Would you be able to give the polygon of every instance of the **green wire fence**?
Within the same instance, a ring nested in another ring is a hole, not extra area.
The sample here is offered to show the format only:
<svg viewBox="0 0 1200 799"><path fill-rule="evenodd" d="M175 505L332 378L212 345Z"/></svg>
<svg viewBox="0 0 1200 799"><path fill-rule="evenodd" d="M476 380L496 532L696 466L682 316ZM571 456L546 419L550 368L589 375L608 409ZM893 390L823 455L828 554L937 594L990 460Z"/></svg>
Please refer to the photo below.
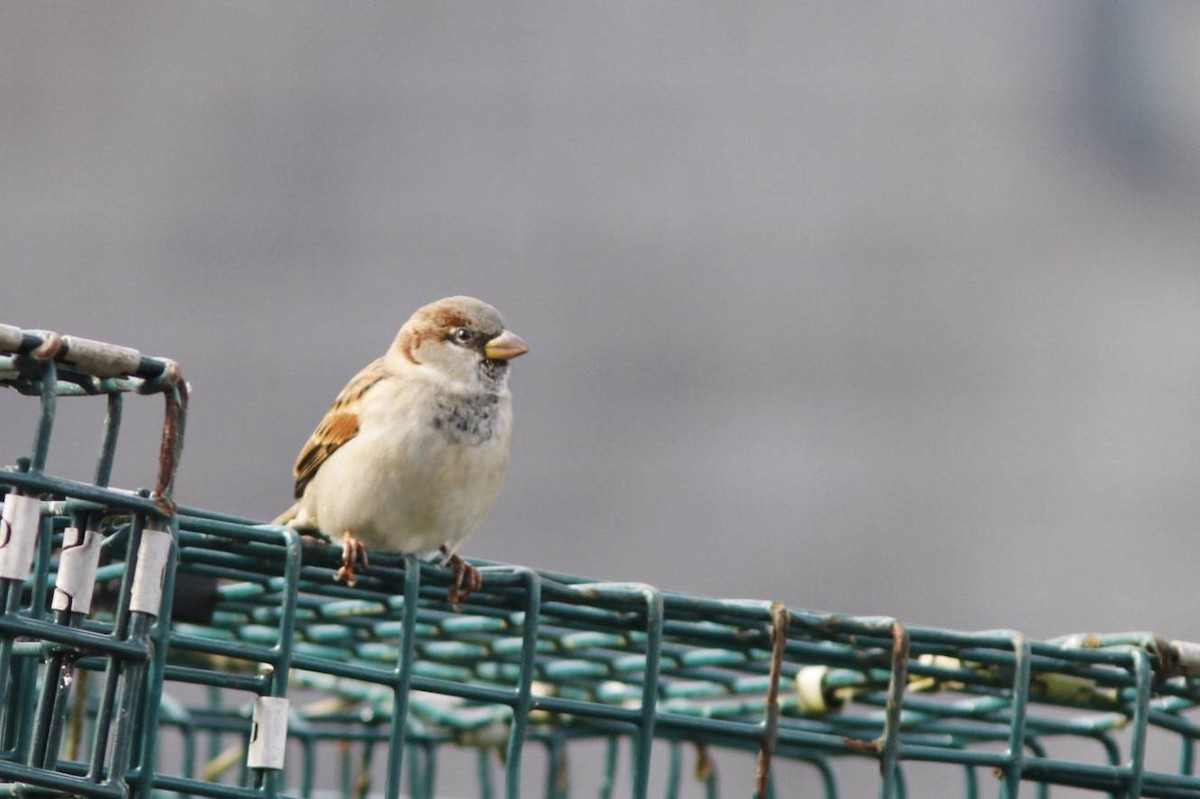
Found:
<svg viewBox="0 0 1200 799"><path fill-rule="evenodd" d="M589 795L647 797L654 774L657 794L718 796L720 762L743 757L757 766L748 784L723 786L735 796L837 796L846 769L870 772L881 797L907 797L913 769L939 769L939 796L1046 797L1063 786L1115 797L1199 797L1200 779L1194 772L1200 646L1147 634L1083 635L1039 643L1010 630L968 633L905 625L892 618L842 616L786 608L778 603L683 596L642 584L606 582L477 560L485 585L455 612L446 601L450 572L413 557L372 553L371 568L352 589L332 580L339 550L307 543L290 529L176 505L171 494L187 403L186 385L173 362L86 339L0 326L0 383L37 398L39 411L29 450L6 434L0 445L3 523L0 527L0 795L57 794L115 799L156 794L239 799L280 796L437 796L440 763L470 758L478 796L569 796L574 789L566 764L577 747L600 747L602 775ZM156 487L134 492L108 486L125 396L163 395L165 410ZM93 481L72 481L45 472L59 396L104 396L107 412ZM543 769L521 768L532 746Z"/></svg>

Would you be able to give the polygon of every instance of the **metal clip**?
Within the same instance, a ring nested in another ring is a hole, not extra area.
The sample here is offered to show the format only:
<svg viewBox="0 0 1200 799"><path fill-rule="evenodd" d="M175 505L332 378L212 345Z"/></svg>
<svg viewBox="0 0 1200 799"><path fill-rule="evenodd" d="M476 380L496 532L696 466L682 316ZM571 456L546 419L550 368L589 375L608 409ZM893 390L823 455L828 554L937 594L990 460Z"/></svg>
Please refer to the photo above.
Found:
<svg viewBox="0 0 1200 799"><path fill-rule="evenodd" d="M1196 643L1175 640L1170 642L1170 646L1174 649L1180 671L1187 676L1195 676L1200 675L1200 644Z"/></svg>
<svg viewBox="0 0 1200 799"><path fill-rule="evenodd" d="M247 753L247 767L254 769L282 769L284 765L287 737L289 701L283 697L257 697L253 708L251 736Z"/></svg>
<svg viewBox="0 0 1200 799"><path fill-rule="evenodd" d="M25 581L31 573L38 535L41 503L37 498L9 493L5 498L0 518L0 579Z"/></svg>
<svg viewBox="0 0 1200 799"><path fill-rule="evenodd" d="M160 608L166 571L172 549L172 537L169 532L152 529L143 529L139 548L137 568L132 585L130 610L157 616Z"/></svg>
<svg viewBox="0 0 1200 799"><path fill-rule="evenodd" d="M81 538L77 528L68 528L64 534L64 546L60 553L59 566L52 603L53 610L78 612L85 614L89 612L95 583L102 538L100 533L90 530L85 531ZM68 540L76 543L67 544Z"/></svg>

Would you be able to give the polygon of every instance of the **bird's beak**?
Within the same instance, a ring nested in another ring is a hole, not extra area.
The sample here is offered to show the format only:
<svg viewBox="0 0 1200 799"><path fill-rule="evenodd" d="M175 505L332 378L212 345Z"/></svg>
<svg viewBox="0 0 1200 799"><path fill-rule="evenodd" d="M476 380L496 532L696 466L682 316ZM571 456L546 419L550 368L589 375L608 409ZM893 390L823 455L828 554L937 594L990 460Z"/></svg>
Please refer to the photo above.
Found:
<svg viewBox="0 0 1200 799"><path fill-rule="evenodd" d="M499 360L508 360L519 356L529 351L529 347L521 338L511 331L506 330L498 336L488 341L485 346L485 354L488 359Z"/></svg>

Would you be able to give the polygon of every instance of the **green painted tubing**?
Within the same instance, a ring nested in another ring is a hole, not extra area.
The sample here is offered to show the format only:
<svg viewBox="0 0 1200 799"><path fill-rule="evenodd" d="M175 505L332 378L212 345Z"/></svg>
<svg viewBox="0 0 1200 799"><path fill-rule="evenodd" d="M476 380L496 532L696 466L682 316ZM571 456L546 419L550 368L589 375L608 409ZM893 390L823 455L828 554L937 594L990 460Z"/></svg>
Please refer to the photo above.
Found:
<svg viewBox="0 0 1200 799"><path fill-rule="evenodd" d="M98 651L109 656L133 660L148 657L148 651L145 646L82 629L63 627L52 623L30 618L5 615L0 617L0 633L6 634L4 640L17 636L37 637L49 643ZM21 586L17 586L18 593Z"/></svg>
<svg viewBox="0 0 1200 799"><path fill-rule="evenodd" d="M1031 676L1031 653L1029 644L1023 635L1016 633L1012 636L1011 644L1015 663L1012 687L1012 706L1006 754L1009 761L1003 768L1003 783L1001 793L1002 799L1018 799L1022 769L1023 755L1025 747L1027 706Z"/></svg>
<svg viewBox="0 0 1200 799"><path fill-rule="evenodd" d="M1181 748L1179 762L1179 770L1181 774L1190 775L1194 774L1195 768L1195 757L1196 737L1192 730L1195 726L1187 723L1184 728L1186 731L1180 745ZM1170 720L1174 721L1179 718L1173 715ZM1168 726L1165 724L1160 724L1160 726Z"/></svg>
<svg viewBox="0 0 1200 799"><path fill-rule="evenodd" d="M907 795L907 786L904 769L898 765L895 770L894 787L894 792L896 799L906 799Z"/></svg>
<svg viewBox="0 0 1200 799"><path fill-rule="evenodd" d="M409 744L406 756L408 772L408 799L427 799L422 780L422 762L424 753L421 747Z"/></svg>
<svg viewBox="0 0 1200 799"><path fill-rule="evenodd" d="M615 785L615 779L618 767L620 738L616 736L610 736L605 739L605 754L603 776L598 795L598 799L611 799Z"/></svg>
<svg viewBox="0 0 1200 799"><path fill-rule="evenodd" d="M404 753L404 728L407 720L409 701L413 684L413 668L417 603L421 575L417 565L418 559L414 554L405 557L403 618L404 632L397 665L389 680L395 694L393 713L390 723L389 747L385 788L385 799L400 799L400 779ZM299 666L301 658L297 657L294 662Z"/></svg>
<svg viewBox="0 0 1200 799"><path fill-rule="evenodd" d="M480 799L493 799L491 770L489 760L491 749L486 747L479 747L476 752L476 769L477 781L480 791Z"/></svg>
<svg viewBox="0 0 1200 799"><path fill-rule="evenodd" d="M147 678L148 664L141 659L120 666L121 676L118 698L115 708L116 718L124 721L115 725L106 782L124 783L135 743L135 720L140 717L136 714L139 699L145 695L146 687L143 681ZM129 636L131 640L149 642L151 621L145 614L137 613L131 621ZM147 781L153 772L146 769ZM158 702L154 702L152 712L156 712ZM157 736L151 735L145 737L155 741Z"/></svg>
<svg viewBox="0 0 1200 799"><path fill-rule="evenodd" d="M16 711L15 721L17 725L15 745L23 760L32 765L38 765L35 720L37 716L38 699L36 687L38 663L32 660L26 659L17 665L20 683L25 688L17 692L15 699ZM37 548L31 577L33 602L28 615L19 620L28 624L51 624L41 618L45 615L44 593L46 589L51 540L49 519L41 517L38 522ZM6 615L0 622L10 621Z"/></svg>
<svg viewBox="0 0 1200 799"><path fill-rule="evenodd" d="M973 767L964 767L963 771L964 775L964 799L978 799L978 781L976 771Z"/></svg>
<svg viewBox="0 0 1200 799"><path fill-rule="evenodd" d="M63 681L66 673L65 653L60 649L54 649L51 653L44 670L41 688L37 695L38 705L32 726L34 735L27 762L31 766L39 768L54 768L60 739L58 734L69 707L66 700L69 694L68 685ZM64 624L69 623L71 614L66 611L57 612Z"/></svg>
<svg viewBox="0 0 1200 799"><path fill-rule="evenodd" d="M266 688L268 678L260 674L237 674L223 671L167 664L164 670L164 680L182 682L204 686L256 693L262 693Z"/></svg>
<svg viewBox="0 0 1200 799"><path fill-rule="evenodd" d="M1129 771L1127 795L1130 799L1136 799L1142 795L1142 786L1145 770L1145 755L1149 705L1151 696L1151 682L1153 677L1148 654L1142 649L1134 649L1129 652L1137 685L1137 699L1132 724Z"/></svg>
<svg viewBox="0 0 1200 799"><path fill-rule="evenodd" d="M56 366L52 358L41 362L41 392L38 422L36 426L31 460L30 473L39 474L44 471L56 414Z"/></svg>
<svg viewBox="0 0 1200 799"><path fill-rule="evenodd" d="M106 412L100 449L97 459L93 479L93 483L98 487L103 488L108 486L115 457L116 448L119 437L123 412L123 396L118 393L108 394Z"/></svg>
<svg viewBox="0 0 1200 799"><path fill-rule="evenodd" d="M838 795L837 783L834 771L824 759L815 759L806 761L817 770L821 778L823 791L826 799L837 799Z"/></svg>
<svg viewBox="0 0 1200 799"><path fill-rule="evenodd" d="M421 747L424 754L424 759L425 767L423 771L423 784L426 799L434 799L437 773L437 751L434 745L427 743Z"/></svg>
<svg viewBox="0 0 1200 799"><path fill-rule="evenodd" d="M54 476L4 469L0 469L0 482L26 491L31 494L52 493L58 495L68 495L76 499L88 501L104 507L110 508L115 512L144 513L150 514L159 519L165 518L162 510L149 498L132 494L118 493L106 488L97 487L90 484Z"/></svg>
<svg viewBox="0 0 1200 799"><path fill-rule="evenodd" d="M56 790L66 793L98 799L128 799L128 789L125 782L98 784L81 777L39 769L5 760L0 760L0 782L24 783L29 785Z"/></svg>
<svg viewBox="0 0 1200 799"><path fill-rule="evenodd" d="M664 799L678 799L680 787L682 767L682 744L677 741L671 741L669 749L668 769L664 794Z"/></svg>
<svg viewBox="0 0 1200 799"><path fill-rule="evenodd" d="M348 798L355 795L355 774L356 766L354 762L351 748L347 746L341 749L338 756L341 791L342 796Z"/></svg>
<svg viewBox="0 0 1200 799"><path fill-rule="evenodd" d="M658 694L658 684L664 614L663 593L658 589L648 585L635 588L646 603L647 631L648 640L646 645L644 687L641 699L640 716L636 738L636 748L633 761L633 795L635 799L643 799L647 796Z"/></svg>
<svg viewBox="0 0 1200 799"><path fill-rule="evenodd" d="M271 651L273 670L267 678L268 688L266 695L274 697L286 697L288 692L288 682L293 656L293 649L287 639L287 635L295 626L297 589L301 560L301 543L299 534L291 528L282 528L278 531L285 545L285 587L280 605L281 613L279 621L281 633ZM278 795L280 778L278 771L270 769L261 771L256 776L256 782L260 784L267 799L273 799Z"/></svg>
<svg viewBox="0 0 1200 799"><path fill-rule="evenodd" d="M14 631L7 631L0 626L0 633L9 632L9 635L0 635L0 688L6 688L6 700L0 703L0 750L15 746L15 736L16 708L22 692L13 689L17 684L13 668L14 640L20 629L19 621L16 612L19 607L21 587L16 581L0 580L0 625L4 625L11 622L18 628Z"/></svg>
<svg viewBox="0 0 1200 799"><path fill-rule="evenodd" d="M541 607L541 578L531 569L520 569L520 575L526 582L526 588L520 656L520 668L514 700L512 704L512 718L506 747L505 768L505 787L506 799L521 799L520 784L522 756L532 698L532 685L535 669Z"/></svg>
<svg viewBox="0 0 1200 799"><path fill-rule="evenodd" d="M167 775L160 775L155 778L155 788L159 791L169 791L181 794L208 797L212 799L261 799L262 794L258 790L225 784L213 783Z"/></svg>
<svg viewBox="0 0 1200 799"><path fill-rule="evenodd" d="M1040 740L1036 737L1031 736L1026 738L1025 745L1034 756L1044 758L1047 756L1047 752ZM1044 783L1037 783L1037 799L1047 799L1049 794L1049 787Z"/></svg>
<svg viewBox="0 0 1200 799"><path fill-rule="evenodd" d="M117 698L118 688L124 672L122 659L111 650L108 654L99 706L96 716L96 733L93 743L88 779L99 784L106 776L106 761L109 754L109 735L113 727L113 711ZM142 517L136 516L130 528L130 534L125 541L126 551L124 561L128 565L121 575L121 585L112 633L113 641L128 644L130 617L128 597L136 564L136 552L140 541L143 522Z"/></svg>
<svg viewBox="0 0 1200 799"><path fill-rule="evenodd" d="M897 620L890 620L889 626L894 638L892 645L892 666L889 680L887 705L882 735L878 740L881 778L880 796L884 799L900 799L903 795L902 779L899 773L899 753L902 704L907 681L906 672L910 641L907 629Z"/></svg>

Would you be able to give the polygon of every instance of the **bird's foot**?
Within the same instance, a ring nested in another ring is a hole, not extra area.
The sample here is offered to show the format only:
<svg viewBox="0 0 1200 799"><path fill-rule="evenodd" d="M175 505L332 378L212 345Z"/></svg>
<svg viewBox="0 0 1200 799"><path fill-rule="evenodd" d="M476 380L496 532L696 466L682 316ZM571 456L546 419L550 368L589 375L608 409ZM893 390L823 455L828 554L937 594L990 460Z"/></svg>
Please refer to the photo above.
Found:
<svg viewBox="0 0 1200 799"><path fill-rule="evenodd" d="M456 553L449 553L444 545L440 550L448 556L446 563L453 571L454 579L450 586L448 598L452 608L457 612L460 608L460 603L465 601L473 592L481 589L483 584L481 572Z"/></svg>
<svg viewBox="0 0 1200 799"><path fill-rule="evenodd" d="M356 583L356 573L364 572L369 566L367 547L348 530L343 533L342 542L342 560L341 565L334 575L335 581L344 582L348 587L353 587Z"/></svg>
<svg viewBox="0 0 1200 799"><path fill-rule="evenodd" d="M296 528L303 546L324 546L332 543L332 539L326 534L317 529L303 528L305 529Z"/></svg>

